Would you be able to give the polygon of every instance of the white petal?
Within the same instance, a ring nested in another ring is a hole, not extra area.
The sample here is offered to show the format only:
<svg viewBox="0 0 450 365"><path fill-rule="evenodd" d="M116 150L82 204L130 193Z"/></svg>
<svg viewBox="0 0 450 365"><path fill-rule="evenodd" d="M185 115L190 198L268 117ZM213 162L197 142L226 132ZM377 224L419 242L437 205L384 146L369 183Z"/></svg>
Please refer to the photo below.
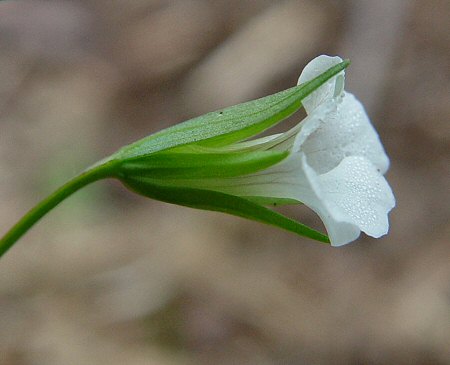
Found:
<svg viewBox="0 0 450 365"><path fill-rule="evenodd" d="M352 94L344 93L342 97L332 99L319 106L303 121L301 130L294 144L294 149L305 153L309 164L317 173L322 174L334 168L347 156L363 156L370 160L379 170L383 174L388 170L389 160L380 141L379 137L368 117L363 106Z"/></svg>
<svg viewBox="0 0 450 365"><path fill-rule="evenodd" d="M336 96L340 95L344 87L344 70L336 76L332 78L303 100L302 103L307 113L311 113L315 108L324 102ZM298 84L304 83L311 80L338 63L342 62L342 60L339 56L333 57L325 55L321 55L309 62L303 70L298 80Z"/></svg>
<svg viewBox="0 0 450 365"><path fill-rule="evenodd" d="M344 235L349 235L356 227L369 235L377 238L387 233L389 227L388 218L388 213L395 205L395 199L390 187L384 178L377 170L374 165L364 157L352 156L344 159L336 168L325 174L319 176L308 165L304 157L303 162L305 171L312 188L320 201L320 207L313 207L321 216L328 231L333 245L340 245L350 242ZM345 227L346 223L350 227Z"/></svg>

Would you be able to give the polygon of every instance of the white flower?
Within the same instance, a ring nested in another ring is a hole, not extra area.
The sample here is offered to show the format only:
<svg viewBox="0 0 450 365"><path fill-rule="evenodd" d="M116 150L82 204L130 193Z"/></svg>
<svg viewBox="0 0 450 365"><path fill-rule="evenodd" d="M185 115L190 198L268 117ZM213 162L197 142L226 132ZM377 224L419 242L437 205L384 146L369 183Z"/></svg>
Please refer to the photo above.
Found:
<svg viewBox="0 0 450 365"><path fill-rule="evenodd" d="M391 189L383 176L389 166L389 161L377 134L372 125L362 105L353 95L343 91L344 83L344 71L323 85L304 100L303 104L308 115L302 122L288 132L233 145L227 149L238 150L281 149L291 151L290 156L281 162L269 168L253 174L234 178L207 180L199 182L202 187L245 197L284 198L293 199L303 203L315 211L323 221L333 246L339 246L357 239L362 231L373 237L379 237L387 233L389 226L387 214L395 205L395 200ZM305 68L299 78L299 83L307 82L342 60L338 57L331 57L322 55L311 61Z"/></svg>

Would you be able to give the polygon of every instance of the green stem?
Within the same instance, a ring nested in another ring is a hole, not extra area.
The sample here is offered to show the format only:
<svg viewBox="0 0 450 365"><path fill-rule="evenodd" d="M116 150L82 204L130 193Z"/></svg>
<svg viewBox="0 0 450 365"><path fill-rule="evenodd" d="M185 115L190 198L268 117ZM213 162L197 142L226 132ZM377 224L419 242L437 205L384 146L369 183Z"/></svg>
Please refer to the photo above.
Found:
<svg viewBox="0 0 450 365"><path fill-rule="evenodd" d="M0 240L0 257L4 255L14 244L19 238L23 235L41 218L52 209L65 199L78 190L95 181L112 176L111 172L114 165L114 160L106 163L92 167L69 181L39 203L21 218Z"/></svg>

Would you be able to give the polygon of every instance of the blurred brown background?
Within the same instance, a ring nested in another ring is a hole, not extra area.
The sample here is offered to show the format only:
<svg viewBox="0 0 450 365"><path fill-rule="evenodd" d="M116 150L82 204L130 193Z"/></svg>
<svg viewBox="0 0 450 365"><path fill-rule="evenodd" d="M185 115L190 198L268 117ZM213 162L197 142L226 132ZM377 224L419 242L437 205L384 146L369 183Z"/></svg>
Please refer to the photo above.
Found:
<svg viewBox="0 0 450 365"><path fill-rule="evenodd" d="M0 365L37 364L164 364L450 364L450 147L450 2L446 0L290 0L286 1L188 0L118 0L48 1L0 1L0 230L4 232L29 208L69 177L121 146L161 128L220 107L262 96L294 85L304 65L317 54L338 54L353 61L348 71L347 88L364 102L393 162L388 177L397 198L397 208L392 212L390 234L379 241L365 237L352 244L336 250L267 226L224 215L171 206L132 195L115 182L100 182L77 194L44 219L0 261ZM299 207L288 212L307 223L322 227L309 210Z"/></svg>

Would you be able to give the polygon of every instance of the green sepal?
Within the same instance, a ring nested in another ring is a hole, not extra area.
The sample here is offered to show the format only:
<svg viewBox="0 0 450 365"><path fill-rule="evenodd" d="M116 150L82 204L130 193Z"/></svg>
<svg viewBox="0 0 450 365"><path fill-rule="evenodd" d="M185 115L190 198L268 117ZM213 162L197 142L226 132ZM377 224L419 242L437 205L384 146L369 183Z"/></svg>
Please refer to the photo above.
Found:
<svg viewBox="0 0 450 365"><path fill-rule="evenodd" d="M256 152L234 153L169 153L161 152L138 158L123 161L118 170L119 175L125 176L132 176L147 177L151 179L162 179L169 181L176 179L223 178L239 176L256 172L260 170L265 169L281 161L289 155L289 151L254 151Z"/></svg>
<svg viewBox="0 0 450 365"><path fill-rule="evenodd" d="M301 106L301 100L310 94L331 78L343 70L349 65L349 61L345 60L329 69L320 75L308 82L266 97L233 106L197 117L170 127L124 147L109 158L121 160L149 154L179 146L195 143L215 147L222 146L251 137L277 124L298 110Z"/></svg>
<svg viewBox="0 0 450 365"><path fill-rule="evenodd" d="M141 181L138 179L127 179L122 181L128 188L139 194L158 200L165 202L198 209L222 212L256 221L278 227L291 232L325 243L329 243L329 238L325 235L307 226L258 204L244 198L215 191L150 184L146 181Z"/></svg>

